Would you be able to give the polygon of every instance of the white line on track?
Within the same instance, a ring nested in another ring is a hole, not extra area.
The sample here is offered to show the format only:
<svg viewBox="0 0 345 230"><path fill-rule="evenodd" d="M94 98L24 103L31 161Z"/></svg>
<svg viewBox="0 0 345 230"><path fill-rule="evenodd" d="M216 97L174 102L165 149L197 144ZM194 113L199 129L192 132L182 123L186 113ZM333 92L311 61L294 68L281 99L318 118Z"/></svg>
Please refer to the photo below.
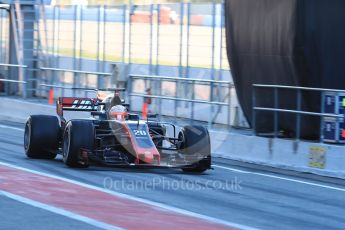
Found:
<svg viewBox="0 0 345 230"><path fill-rule="evenodd" d="M234 168L217 165L212 165L213 167L222 169L239 173L247 174L251 174L260 176L272 178L292 182L318 187L328 189L344 192L345 192L345 189L337 187L319 184L317 183L309 182L301 180L293 179L285 177L278 176L262 173L253 172L235 169Z"/></svg>
<svg viewBox="0 0 345 230"><path fill-rule="evenodd" d="M84 187L107 193L115 196L143 203L148 205L155 206L159 208L167 210L184 215L200 219L205 220L212 223L216 223L228 226L231 228L235 228L247 230L253 230L257 229L247 226L227 221L222 220L204 215L189 211L174 207L159 203L141 198L139 198L125 194L109 190L91 185L77 181L58 176L25 168L14 165L0 161L0 165L2 165L13 168L48 177L57 179Z"/></svg>
<svg viewBox="0 0 345 230"><path fill-rule="evenodd" d="M19 131L24 131L24 129L22 128L12 127L14 126L2 125L0 123L0 128L5 128Z"/></svg>
<svg viewBox="0 0 345 230"><path fill-rule="evenodd" d="M99 228L107 230L121 230L123 229L112 225L111 225L83 216L58 208L39 202L20 196L0 190L0 195L2 195L6 197L29 205L32 206L39 208L70 218Z"/></svg>

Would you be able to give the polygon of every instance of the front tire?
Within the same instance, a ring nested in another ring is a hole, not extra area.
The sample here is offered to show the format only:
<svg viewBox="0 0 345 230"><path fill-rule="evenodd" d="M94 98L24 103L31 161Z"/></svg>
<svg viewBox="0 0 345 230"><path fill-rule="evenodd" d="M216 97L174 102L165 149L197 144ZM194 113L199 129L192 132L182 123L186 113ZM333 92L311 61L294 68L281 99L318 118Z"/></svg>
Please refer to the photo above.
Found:
<svg viewBox="0 0 345 230"><path fill-rule="evenodd" d="M31 115L28 119L25 125L24 142L24 148L26 156L30 158L41 159L53 159L57 156L56 152L58 148L60 136L60 127L58 118L54 116L42 115Z"/></svg>
<svg viewBox="0 0 345 230"><path fill-rule="evenodd" d="M93 151L95 134L94 131L94 127L92 121L84 120L71 120L67 125L64 132L63 143L63 161L67 166L72 167L85 168L89 166L87 159L83 159L81 155L81 150L83 149L87 151Z"/></svg>
<svg viewBox="0 0 345 230"><path fill-rule="evenodd" d="M201 126L185 126L179 134L179 138L180 144L179 148L182 154L186 155L187 158L193 155L197 158L196 162L192 162L192 164L182 168L183 172L194 173L201 173L211 168L211 149L210 138L209 133L207 129Z"/></svg>

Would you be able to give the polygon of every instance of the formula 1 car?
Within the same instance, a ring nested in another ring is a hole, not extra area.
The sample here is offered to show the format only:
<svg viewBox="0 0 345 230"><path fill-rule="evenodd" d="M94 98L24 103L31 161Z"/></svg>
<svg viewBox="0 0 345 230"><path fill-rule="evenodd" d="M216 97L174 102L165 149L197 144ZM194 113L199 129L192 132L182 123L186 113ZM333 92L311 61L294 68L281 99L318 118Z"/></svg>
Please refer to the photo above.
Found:
<svg viewBox="0 0 345 230"><path fill-rule="evenodd" d="M90 160L112 166L139 167L156 167L179 168L186 172L201 173L211 168L211 150L209 133L207 129L201 126L185 126L177 133L177 127L173 124L160 122L152 115L148 115L146 120L140 119L138 114L123 113L119 115L112 116L110 108L118 105L129 106L118 96L120 89L114 89L115 93L110 102L101 101L97 98L82 98L62 97L57 100L56 106L57 116L39 115L31 115L28 119L25 126L24 145L26 156L30 158L53 159L59 154L63 155L63 160L66 165L72 167L88 167ZM91 118L66 120L64 116L64 111L87 111L91 113ZM168 137L167 128L173 134Z"/></svg>

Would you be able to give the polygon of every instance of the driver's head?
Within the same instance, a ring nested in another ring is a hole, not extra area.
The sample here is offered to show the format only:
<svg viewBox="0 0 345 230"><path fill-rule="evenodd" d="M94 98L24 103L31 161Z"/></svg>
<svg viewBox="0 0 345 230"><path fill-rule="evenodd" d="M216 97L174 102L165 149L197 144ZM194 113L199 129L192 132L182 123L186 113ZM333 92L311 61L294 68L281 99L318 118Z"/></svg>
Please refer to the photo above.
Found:
<svg viewBox="0 0 345 230"><path fill-rule="evenodd" d="M111 101L111 107L119 105L123 104L122 103L121 99L119 95L115 94Z"/></svg>
<svg viewBox="0 0 345 230"><path fill-rule="evenodd" d="M126 117L128 113L127 114L127 110L126 107L125 107L121 105L116 105L112 107L111 108L109 112L110 117L117 120L125 120Z"/></svg>

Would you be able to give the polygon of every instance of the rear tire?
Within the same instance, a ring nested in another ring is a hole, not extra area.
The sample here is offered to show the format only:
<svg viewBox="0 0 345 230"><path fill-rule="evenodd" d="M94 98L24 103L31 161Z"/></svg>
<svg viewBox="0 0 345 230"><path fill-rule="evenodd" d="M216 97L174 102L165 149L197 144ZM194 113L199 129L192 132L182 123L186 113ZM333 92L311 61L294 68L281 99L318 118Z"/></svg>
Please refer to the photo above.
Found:
<svg viewBox="0 0 345 230"><path fill-rule="evenodd" d="M195 173L201 173L211 168L211 147L209 133L207 129L201 126L185 126L179 134L180 145L179 148L183 154L188 155L196 155L203 159L201 159L182 169L184 172Z"/></svg>
<svg viewBox="0 0 345 230"><path fill-rule="evenodd" d="M24 142L24 146L25 152L27 157L31 158L40 159L54 159L57 155L56 151L58 150L60 135L60 127L58 118L54 116L42 115L31 115L28 119L25 125Z"/></svg>
<svg viewBox="0 0 345 230"><path fill-rule="evenodd" d="M89 160L81 159L81 149L84 149L88 151L93 151L94 145L94 127L92 121L84 120L73 120L67 123L64 133L63 142L63 161L67 166L72 167L85 168L89 166L88 161Z"/></svg>

